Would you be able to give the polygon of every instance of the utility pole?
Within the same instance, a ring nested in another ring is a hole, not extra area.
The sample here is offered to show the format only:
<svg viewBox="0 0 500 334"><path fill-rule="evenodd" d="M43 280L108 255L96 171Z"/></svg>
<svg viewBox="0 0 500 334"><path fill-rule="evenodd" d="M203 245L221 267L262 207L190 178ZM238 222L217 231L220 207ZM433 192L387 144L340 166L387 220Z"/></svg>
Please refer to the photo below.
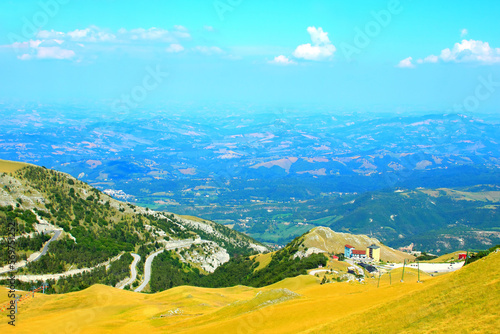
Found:
<svg viewBox="0 0 500 334"><path fill-rule="evenodd" d="M15 314L19 313L18 312L18 301L20 297L19 295L19 297L15 297Z"/></svg>
<svg viewBox="0 0 500 334"><path fill-rule="evenodd" d="M404 282L404 275L405 269L406 259L404 259L403 271L402 272L401 282Z"/></svg>
<svg viewBox="0 0 500 334"><path fill-rule="evenodd" d="M417 259L417 264L418 270L417 268L418 272L418 279L417 283L420 283L420 273L419 266L419 262Z"/></svg>
<svg viewBox="0 0 500 334"><path fill-rule="evenodd" d="M391 271L389 271L390 279L390 285L392 285L392 278Z"/></svg>
<svg viewBox="0 0 500 334"><path fill-rule="evenodd" d="M380 269L378 271L379 275L377 288L378 288L380 284L380 280L381 276Z"/></svg>

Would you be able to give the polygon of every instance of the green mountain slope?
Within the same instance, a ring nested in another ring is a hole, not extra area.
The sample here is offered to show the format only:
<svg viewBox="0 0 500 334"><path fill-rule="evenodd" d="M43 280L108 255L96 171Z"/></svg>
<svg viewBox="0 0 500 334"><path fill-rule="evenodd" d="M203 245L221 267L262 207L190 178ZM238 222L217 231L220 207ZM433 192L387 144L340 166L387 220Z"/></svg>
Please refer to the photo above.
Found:
<svg viewBox="0 0 500 334"><path fill-rule="evenodd" d="M236 224L234 228L263 241L285 243L315 226L326 226L335 231L356 234L365 234L376 238L385 244L395 248L414 244L415 249L441 254L460 249L484 249L500 242L500 185L479 185L478 186L456 189L444 188L434 189L394 190L369 192L361 194L340 194L304 201L293 207L286 204L272 206L272 212L248 208L247 216L266 214L266 219L258 222L248 222L244 224Z"/></svg>
<svg viewBox="0 0 500 334"><path fill-rule="evenodd" d="M186 265L214 269L231 256L267 250L264 246L247 236L215 223L193 217L181 217L170 213L153 211L116 200L94 188L66 174L31 165L22 165L1 160L0 169L0 244L2 254L6 254L7 243L5 239L11 226L16 226L16 261L29 260L26 265L19 263L18 273L27 275L40 274L59 274L84 268L95 268L91 272L95 278L98 271L110 270L111 265L106 265L106 270L95 267L111 259L124 262L116 272L123 272L123 267L128 268L133 259L127 253L136 252L142 256L138 269L140 273L146 256L171 244L177 240L199 244L206 249L205 259L199 259L197 263L191 258L179 256ZM90 284L97 283L89 278L89 273L78 272L81 281L87 280ZM45 244L51 236L58 237L46 246L47 254L40 254L41 246ZM0 259L0 267L5 272L8 259L2 255ZM100 281L106 285L115 279ZM124 279L123 275L119 274L116 279ZM204 267L206 261L209 265Z"/></svg>
<svg viewBox="0 0 500 334"><path fill-rule="evenodd" d="M500 196L500 186L480 186L460 190L446 189L418 189L413 191L377 192L364 194L351 201L342 203L336 203L330 207L329 213L343 216L339 219L322 225L330 226L334 230L373 235L393 247L403 246L413 243L420 249L438 253L445 253L451 250L467 248L485 248L500 241L500 216L498 211Z"/></svg>

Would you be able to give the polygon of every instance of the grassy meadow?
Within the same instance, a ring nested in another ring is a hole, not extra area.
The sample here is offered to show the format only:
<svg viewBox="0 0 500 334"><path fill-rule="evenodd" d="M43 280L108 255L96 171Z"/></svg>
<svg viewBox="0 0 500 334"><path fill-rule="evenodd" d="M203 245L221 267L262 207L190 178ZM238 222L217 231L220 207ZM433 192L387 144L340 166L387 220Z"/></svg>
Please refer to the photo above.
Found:
<svg viewBox="0 0 500 334"><path fill-rule="evenodd" d="M159 333L338 333L495 333L500 326L500 252L496 252L453 273L436 277L421 274L422 283L417 283L417 271L410 269L405 272L405 283L399 282L400 268L392 272L392 284L389 284L389 275L383 275L378 289L376 279L367 279L367 284L349 283L335 283L320 285L318 278L308 275L289 278L264 288L251 288L243 286L216 289L182 286L159 293L149 295L120 290L102 285L95 285L83 291L59 295L39 295L21 305L16 328L12 328L5 323L0 324L0 332L5 333L136 333L140 332ZM3 289L0 301L7 300Z"/></svg>

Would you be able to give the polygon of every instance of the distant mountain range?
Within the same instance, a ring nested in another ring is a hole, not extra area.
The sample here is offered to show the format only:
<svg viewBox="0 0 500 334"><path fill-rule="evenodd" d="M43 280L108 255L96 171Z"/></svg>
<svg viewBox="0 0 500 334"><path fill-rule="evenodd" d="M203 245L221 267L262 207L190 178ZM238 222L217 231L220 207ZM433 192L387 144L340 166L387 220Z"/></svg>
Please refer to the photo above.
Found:
<svg viewBox="0 0 500 334"><path fill-rule="evenodd" d="M160 211L179 212L212 220L246 233L261 241L283 245L318 224L317 219L337 230L344 228L354 232L371 234L394 246L402 246L409 239L419 247L439 253L458 247L482 247L496 242L499 221L494 200L455 201L441 194L436 200L441 204L431 205L432 197L418 189L449 189L453 191L478 192L477 184L495 192L500 184L500 152L497 148L500 141L500 119L494 115L434 114L382 115L306 110L287 110L267 108L223 108L217 112L187 107L182 110L146 111L142 113L107 116L100 112L82 114L78 108L63 107L59 109L41 106L34 109L17 110L11 118L0 120L6 130L0 138L0 155L5 158L33 163L66 172L115 198ZM401 194L388 195L398 189L404 190L411 198L403 198ZM366 200L375 194L377 208ZM352 207L342 204L354 200ZM483 205L491 209L479 210Z"/></svg>
<svg viewBox="0 0 500 334"><path fill-rule="evenodd" d="M220 204L227 201L253 198L277 200L289 200L293 198L308 198L331 192L360 192L400 186L405 187L458 187L479 184L498 184L499 178L500 154L498 150L500 119L489 116L471 116L455 114L407 115L337 114L333 112L321 112L294 110L223 110L206 113L200 110L158 111L105 117L98 113L82 118L80 110L69 108L55 109L40 107L35 110L20 110L13 113L14 117L0 120L0 125L7 129L0 138L0 155L5 159L24 161L64 171L101 189L121 190L133 201L150 205L163 205Z"/></svg>

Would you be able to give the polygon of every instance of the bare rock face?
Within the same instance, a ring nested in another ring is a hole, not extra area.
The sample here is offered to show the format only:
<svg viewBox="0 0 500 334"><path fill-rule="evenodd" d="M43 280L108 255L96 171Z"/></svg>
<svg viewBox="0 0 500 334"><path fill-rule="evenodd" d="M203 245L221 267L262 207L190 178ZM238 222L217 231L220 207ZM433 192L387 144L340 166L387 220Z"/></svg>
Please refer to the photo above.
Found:
<svg viewBox="0 0 500 334"><path fill-rule="evenodd" d="M293 258L299 257L301 259L305 257L307 257L313 254L326 253L326 251L322 249L314 247L310 247L312 248L307 248L307 250L300 250L295 253Z"/></svg>
<svg viewBox="0 0 500 334"><path fill-rule="evenodd" d="M214 242L210 241L202 241L204 242L197 245L196 249L188 249L184 251L179 250L178 254L183 262L190 262L194 264L198 264L204 270L211 273L215 271L219 266L229 261L230 257L226 250Z"/></svg>
<svg viewBox="0 0 500 334"><path fill-rule="evenodd" d="M249 248L261 253L267 252L268 250L266 246L256 244L247 239L243 238L236 238L230 235L225 235L215 228L214 227L215 223L208 221L201 221L185 218L180 216L176 216L183 226L187 228L192 229L196 232L198 230L211 235L223 241L221 246L225 246L224 243L228 243L236 246Z"/></svg>

